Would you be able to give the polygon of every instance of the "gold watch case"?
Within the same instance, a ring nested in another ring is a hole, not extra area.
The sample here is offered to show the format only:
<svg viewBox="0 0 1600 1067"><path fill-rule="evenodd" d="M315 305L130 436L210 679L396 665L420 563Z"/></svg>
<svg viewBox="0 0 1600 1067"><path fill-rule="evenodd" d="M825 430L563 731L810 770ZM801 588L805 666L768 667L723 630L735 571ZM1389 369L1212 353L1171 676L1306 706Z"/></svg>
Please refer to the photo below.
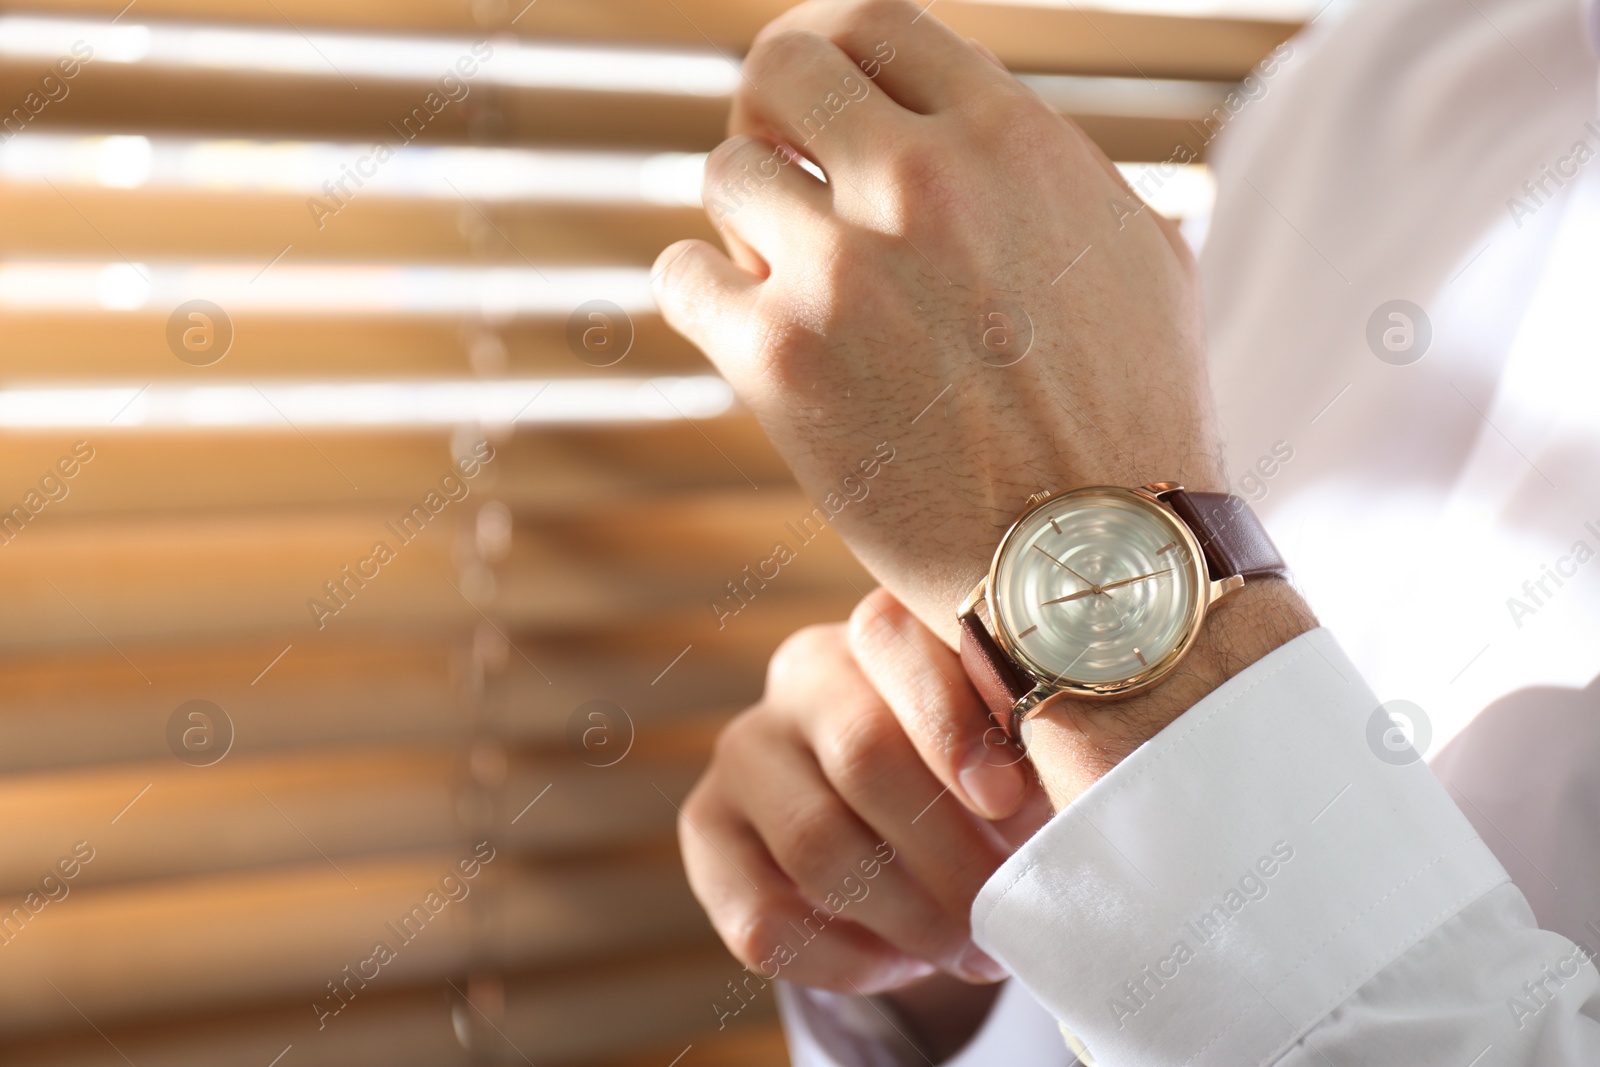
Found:
<svg viewBox="0 0 1600 1067"><path fill-rule="evenodd" d="M1092 485L1030 496L1027 507L1000 539L987 574L975 587L958 610L958 616L981 607L987 627L1015 666L1037 684L1016 708L1019 719L1025 721L1059 699L1106 701L1123 699L1149 689L1164 680L1195 645L1210 607L1244 586L1245 578L1235 575L1216 581L1210 580L1202 545L1192 529L1162 498L1183 488L1176 483L1154 483L1140 487ZM1041 508L1056 507L1074 495L1117 494L1151 511L1169 526L1181 547L1181 563L1189 568L1197 591L1181 640L1168 654L1126 678L1112 682L1082 683L1054 675L1032 663L1011 636L1011 628L997 618L989 594L997 579L998 568L1016 532Z"/></svg>

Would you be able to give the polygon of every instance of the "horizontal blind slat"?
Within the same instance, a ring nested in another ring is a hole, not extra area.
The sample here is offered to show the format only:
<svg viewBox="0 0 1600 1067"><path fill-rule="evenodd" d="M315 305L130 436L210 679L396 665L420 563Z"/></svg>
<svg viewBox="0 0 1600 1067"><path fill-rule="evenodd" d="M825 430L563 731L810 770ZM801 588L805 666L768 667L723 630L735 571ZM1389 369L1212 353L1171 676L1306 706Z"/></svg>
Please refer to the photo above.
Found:
<svg viewBox="0 0 1600 1067"><path fill-rule="evenodd" d="M762 26L793 4L788 0L678 0L670 6L651 0L542 0L526 8L521 0L392 4L369 0L343 0L338 4L291 0L141 0L141 17L231 22L282 29L286 20L302 26L385 32L476 36L508 31L527 38L703 49L709 44L734 55L742 54ZM1061 8L941 0L937 14L957 32L979 38L1013 69L1047 72L1087 72L1136 76L1237 79L1298 26L1274 20L1190 17L1094 10L1077 4ZM122 8L117 0L33 0L36 9L111 17Z"/></svg>

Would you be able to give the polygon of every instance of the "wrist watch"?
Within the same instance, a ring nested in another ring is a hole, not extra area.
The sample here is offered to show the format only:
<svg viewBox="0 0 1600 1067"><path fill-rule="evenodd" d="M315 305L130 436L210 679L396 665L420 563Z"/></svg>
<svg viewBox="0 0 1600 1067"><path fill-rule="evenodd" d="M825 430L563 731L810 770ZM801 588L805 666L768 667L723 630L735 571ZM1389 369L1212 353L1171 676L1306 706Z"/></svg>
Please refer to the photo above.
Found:
<svg viewBox="0 0 1600 1067"><path fill-rule="evenodd" d="M1002 537L988 573L958 609L961 662L1007 739L1018 740L1021 725L1057 699L1113 700L1144 691L1165 679L1195 644L1211 606L1244 586L1248 579L1285 574L1285 564L1247 502L1227 493L1189 492L1170 482L1134 488L1095 485L1030 496L1026 510ZM978 613L986 608L988 627Z"/></svg>

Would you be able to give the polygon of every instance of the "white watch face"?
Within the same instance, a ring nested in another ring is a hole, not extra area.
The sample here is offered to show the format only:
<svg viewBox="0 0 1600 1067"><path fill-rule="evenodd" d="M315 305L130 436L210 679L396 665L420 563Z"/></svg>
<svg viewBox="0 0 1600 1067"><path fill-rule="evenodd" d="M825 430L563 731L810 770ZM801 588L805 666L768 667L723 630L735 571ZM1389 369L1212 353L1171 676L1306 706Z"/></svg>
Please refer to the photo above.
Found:
<svg viewBox="0 0 1600 1067"><path fill-rule="evenodd" d="M1085 687L1119 685L1164 665L1183 650L1199 621L1205 575L1188 529L1170 512L1131 491L1114 487L1090 487L1055 496L1021 518L1002 546L991 577L990 603L1001 639L1017 659L1048 680Z"/></svg>

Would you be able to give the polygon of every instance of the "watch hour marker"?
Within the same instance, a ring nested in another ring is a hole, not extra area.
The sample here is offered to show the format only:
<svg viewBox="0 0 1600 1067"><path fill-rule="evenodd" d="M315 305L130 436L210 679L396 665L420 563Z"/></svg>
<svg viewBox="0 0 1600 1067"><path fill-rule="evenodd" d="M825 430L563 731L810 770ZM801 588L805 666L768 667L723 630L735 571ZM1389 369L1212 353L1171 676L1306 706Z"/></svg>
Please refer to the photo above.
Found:
<svg viewBox="0 0 1600 1067"><path fill-rule="evenodd" d="M1133 652L1143 666L1148 666L1147 660L1139 648L1135 645Z"/></svg>
<svg viewBox="0 0 1600 1067"><path fill-rule="evenodd" d="M1176 547L1176 541L1170 542L1160 549L1159 549L1157 554L1162 554L1167 552Z"/></svg>
<svg viewBox="0 0 1600 1067"><path fill-rule="evenodd" d="M1055 518L1052 516L1048 518L1049 523L1056 534L1060 535L1062 532L1056 522Z"/></svg>
<svg viewBox="0 0 1600 1067"><path fill-rule="evenodd" d="M1036 624L1017 634L1019 639L1027 636L1034 632L1040 627Z"/></svg>

